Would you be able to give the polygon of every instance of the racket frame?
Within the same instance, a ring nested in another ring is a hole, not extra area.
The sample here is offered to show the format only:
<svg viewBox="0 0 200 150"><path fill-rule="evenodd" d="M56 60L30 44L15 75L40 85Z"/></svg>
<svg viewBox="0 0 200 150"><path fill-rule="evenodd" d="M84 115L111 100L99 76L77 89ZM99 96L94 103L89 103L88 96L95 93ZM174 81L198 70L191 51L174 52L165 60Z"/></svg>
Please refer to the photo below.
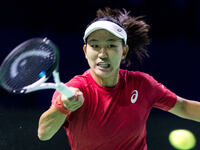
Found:
<svg viewBox="0 0 200 150"><path fill-rule="evenodd" d="M60 81L59 70L58 72L59 60L59 51L57 47L52 41L47 38L34 38L26 41L17 46L13 51L11 51L5 59L0 67L0 70L4 70L2 69L1 69L7 62L8 64L7 60L21 49L24 47L28 46L29 43L36 41L38 41L42 43L50 45L53 49L55 53L56 57L56 60L52 67L48 70L47 69L47 73L37 81L31 84L26 86L19 90L12 90L8 89L5 85L0 84L6 91L17 94L24 94L37 91L39 90L52 89L58 90L60 93L68 98L70 98L74 96L75 95L74 92L69 89L64 83ZM49 78L52 74L53 75L54 81L54 83L46 82ZM2 74L1 72L1 74L0 77Z"/></svg>
<svg viewBox="0 0 200 150"><path fill-rule="evenodd" d="M49 79L45 76L44 75L41 79L34 83L23 88L20 92L21 93L29 93L40 90L50 89L54 89L59 91L60 93L68 98L70 98L74 96L75 95L74 92L73 92L62 82L60 80L59 71L58 73L55 69L53 72L54 82L56 83L49 83L51 82L44 83Z"/></svg>

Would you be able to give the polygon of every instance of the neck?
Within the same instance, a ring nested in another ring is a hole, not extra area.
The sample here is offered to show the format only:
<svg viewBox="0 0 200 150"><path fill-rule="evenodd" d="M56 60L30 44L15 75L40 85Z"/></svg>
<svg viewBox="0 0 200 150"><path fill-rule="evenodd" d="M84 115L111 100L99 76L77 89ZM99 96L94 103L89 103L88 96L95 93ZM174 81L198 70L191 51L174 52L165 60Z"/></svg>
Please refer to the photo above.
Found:
<svg viewBox="0 0 200 150"><path fill-rule="evenodd" d="M93 78L96 82L98 85L105 87L109 87L110 88L116 86L118 82L119 78L119 71L118 69L116 74L115 72L115 75L111 77L104 78L97 75L92 71L91 70L91 74Z"/></svg>

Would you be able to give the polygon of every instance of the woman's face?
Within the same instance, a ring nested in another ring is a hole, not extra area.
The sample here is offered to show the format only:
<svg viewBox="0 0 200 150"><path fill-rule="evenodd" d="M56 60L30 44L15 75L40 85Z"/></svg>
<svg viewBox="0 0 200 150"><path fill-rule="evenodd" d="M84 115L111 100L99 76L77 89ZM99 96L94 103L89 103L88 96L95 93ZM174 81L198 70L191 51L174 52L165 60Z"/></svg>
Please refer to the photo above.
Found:
<svg viewBox="0 0 200 150"><path fill-rule="evenodd" d="M100 30L95 31L89 35L87 41L87 45L84 46L84 50L86 58L93 73L99 77L103 79L106 78L111 78L117 76L118 74L119 69L120 65L122 59L124 59L128 51L128 46L123 47L122 39L119 38L109 32L105 30L102 29Z"/></svg>

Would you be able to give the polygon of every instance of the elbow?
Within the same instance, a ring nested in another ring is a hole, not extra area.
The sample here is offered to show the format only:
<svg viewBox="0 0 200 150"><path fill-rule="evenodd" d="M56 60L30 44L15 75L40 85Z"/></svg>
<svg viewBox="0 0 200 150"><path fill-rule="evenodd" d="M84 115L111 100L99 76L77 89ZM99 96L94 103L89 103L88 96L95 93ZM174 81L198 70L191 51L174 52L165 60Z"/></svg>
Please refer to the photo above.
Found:
<svg viewBox="0 0 200 150"><path fill-rule="evenodd" d="M42 141L46 141L51 139L53 137L51 136L47 133L42 132L38 131L38 138Z"/></svg>
<svg viewBox="0 0 200 150"><path fill-rule="evenodd" d="M38 138L42 141L46 141L52 139L46 136L38 135Z"/></svg>

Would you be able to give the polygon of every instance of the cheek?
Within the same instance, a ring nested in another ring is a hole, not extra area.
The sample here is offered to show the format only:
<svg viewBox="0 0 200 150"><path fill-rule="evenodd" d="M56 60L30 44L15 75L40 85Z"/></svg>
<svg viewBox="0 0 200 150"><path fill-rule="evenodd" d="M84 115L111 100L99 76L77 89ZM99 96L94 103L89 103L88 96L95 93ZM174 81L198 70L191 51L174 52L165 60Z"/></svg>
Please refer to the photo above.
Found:
<svg viewBox="0 0 200 150"><path fill-rule="evenodd" d="M113 63L117 65L117 67L120 63L122 59L122 54L120 53L115 53L115 55L113 55L112 59Z"/></svg>
<svg viewBox="0 0 200 150"><path fill-rule="evenodd" d="M86 55L86 57L89 63L91 64L95 63L95 61L97 58L97 54L96 54L93 52L88 52Z"/></svg>

